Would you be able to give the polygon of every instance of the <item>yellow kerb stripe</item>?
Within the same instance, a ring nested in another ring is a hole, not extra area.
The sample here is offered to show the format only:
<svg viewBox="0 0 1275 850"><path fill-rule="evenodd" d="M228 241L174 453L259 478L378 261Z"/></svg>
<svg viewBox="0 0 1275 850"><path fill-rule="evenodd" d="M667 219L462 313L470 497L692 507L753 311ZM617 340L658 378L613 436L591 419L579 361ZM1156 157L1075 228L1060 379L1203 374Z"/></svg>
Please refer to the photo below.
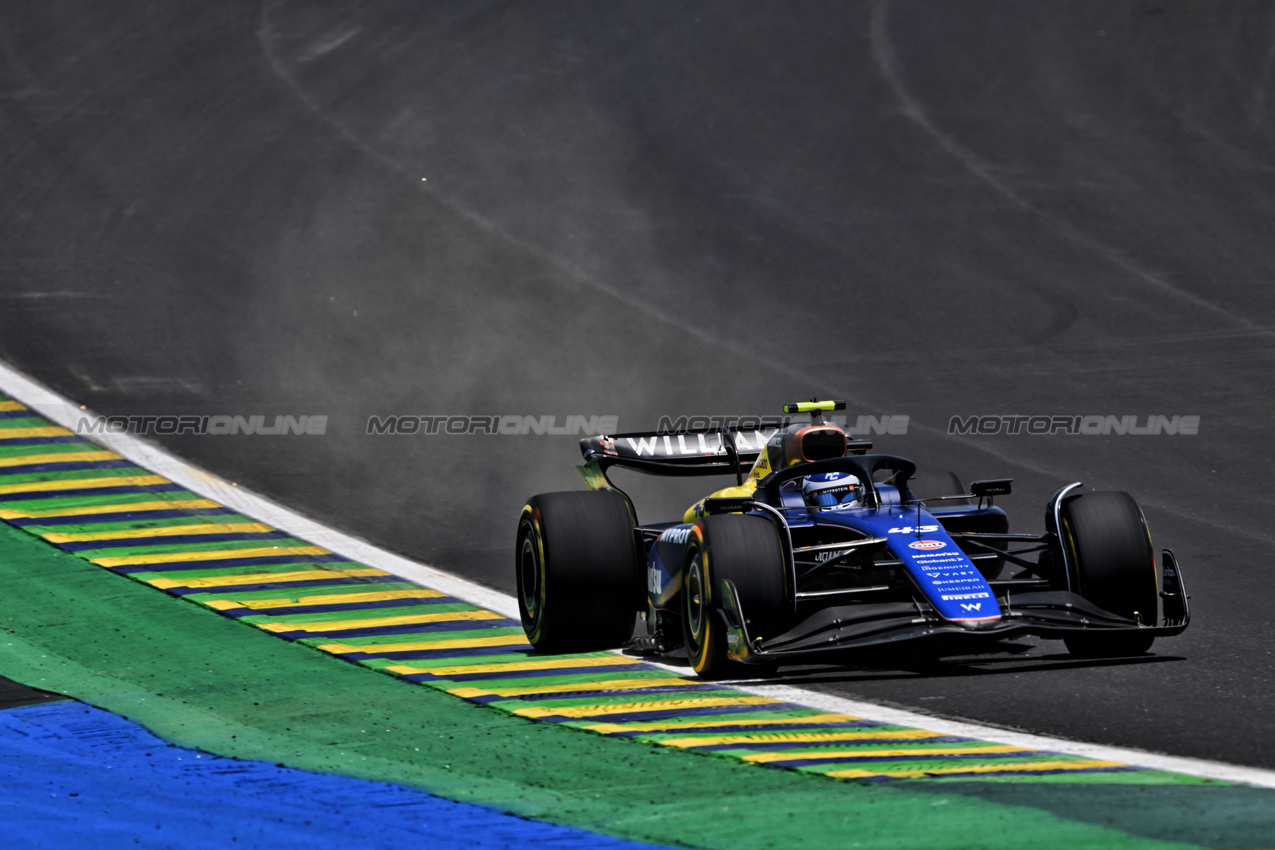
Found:
<svg viewBox="0 0 1275 850"><path fill-rule="evenodd" d="M448 693L465 698L488 696L512 697L535 694L563 693L591 691L625 690L658 687L685 687L694 684L683 678L669 678L667 679L642 679L571 683L545 686L518 687L491 689L468 687L448 689Z"/></svg>
<svg viewBox="0 0 1275 850"><path fill-rule="evenodd" d="M602 657L575 659L562 659L516 662L510 662L457 666L422 668L403 665L387 668L392 671L404 675L427 673L443 678L454 675L462 675L478 673L500 673L587 667L624 666L635 666L645 663L640 660L616 655Z"/></svg>
<svg viewBox="0 0 1275 850"><path fill-rule="evenodd" d="M29 409L20 403L15 401L0 401L0 412L5 412L25 410Z"/></svg>
<svg viewBox="0 0 1275 850"><path fill-rule="evenodd" d="M122 459L119 455L108 451L95 451L91 452L60 453L17 456L0 458L0 467L7 467L27 465L86 462L91 462Z"/></svg>
<svg viewBox="0 0 1275 850"><path fill-rule="evenodd" d="M1125 763L1110 761L1095 761L1084 761L1037 762L1003 765L981 765L960 767L897 771L880 771L857 769L838 770L829 772L825 775L838 778L860 778L873 777L912 778L935 775L971 773L1020 772L1033 772L1063 770L1089 770L1109 768L1129 767Z"/></svg>
<svg viewBox="0 0 1275 850"><path fill-rule="evenodd" d="M923 730L911 730L881 731L825 732L791 734L779 733L761 733L754 735L731 735L696 737L662 741L664 745L682 748L725 745L730 744L771 743L809 743L866 740L914 740L947 736L942 734Z"/></svg>
<svg viewBox="0 0 1275 850"><path fill-rule="evenodd" d="M0 427L0 439L14 439L48 437L73 436L71 432L61 427L6 428Z"/></svg>
<svg viewBox="0 0 1275 850"><path fill-rule="evenodd" d="M313 623L268 623L258 625L262 629L277 633L298 631L313 632L321 632L441 622L470 621L500 619L504 619L502 615L482 610L451 612L407 616L374 618Z"/></svg>
<svg viewBox="0 0 1275 850"><path fill-rule="evenodd" d="M987 745L989 746L960 748L950 747L929 747L886 750L861 749L838 751L826 751L806 753L772 752L750 754L741 756L743 760L758 763L799 760L820 759L837 759L871 757L903 758L908 759L935 756L969 754L985 755L1030 752L1034 751L1025 748L1008 745Z"/></svg>
<svg viewBox="0 0 1275 850"><path fill-rule="evenodd" d="M145 486L172 483L163 477L154 475L136 476L29 482L17 484L0 485L0 494L6 494L81 489L88 489L130 486Z"/></svg>
<svg viewBox="0 0 1275 850"><path fill-rule="evenodd" d="M91 559L92 563L105 567L158 564L228 559L294 556L317 556L331 554L328 550L315 546L300 546L298 547L271 547L171 553L150 555L140 555Z"/></svg>
<svg viewBox="0 0 1275 850"><path fill-rule="evenodd" d="M424 651L450 649L463 649L502 646L522 646L531 648L523 635L508 635L483 638L425 641L396 644L376 644L359 646L336 643L318 646L322 650L333 654L366 653L370 654L409 651Z"/></svg>
<svg viewBox="0 0 1275 850"><path fill-rule="evenodd" d="M781 704L780 701L765 697L734 697L732 698L696 698L681 700L625 703L604 705L548 708L534 706L515 710L514 714L525 717L540 718L556 716L567 717L583 717L642 712L678 711L699 708L724 706Z"/></svg>
<svg viewBox="0 0 1275 850"><path fill-rule="evenodd" d="M107 540L140 539L155 537L219 534L264 533L274 531L273 527L259 523L226 523L224 524L198 524L105 532L49 533L41 536L50 542L61 543Z"/></svg>
<svg viewBox="0 0 1275 850"><path fill-rule="evenodd" d="M87 516L111 513L171 510L193 510L222 508L219 503L203 499L189 500L157 501L65 508L24 512L16 510L0 510L0 519L38 519L71 516Z"/></svg>
<svg viewBox="0 0 1275 850"><path fill-rule="evenodd" d="M296 599L286 598L236 601L232 600L216 600L204 604L219 610L229 610L237 608L246 608L254 610L293 607L304 607L362 603L417 598L438 598L446 595L431 589L406 590L304 596Z"/></svg>
<svg viewBox="0 0 1275 850"><path fill-rule="evenodd" d="M273 573L262 573L222 577L193 578L184 580L176 580L165 578L158 578L147 580L148 584L161 589L184 588L217 588L269 583L277 583L333 579L348 577L386 576L390 574L376 568L358 568L345 570L319 570Z"/></svg>
<svg viewBox="0 0 1275 850"><path fill-rule="evenodd" d="M704 720L676 722L650 722L623 724L613 724L607 723L590 725L581 728L601 734L612 734L638 731L657 732L663 731L672 732L702 728L773 725L784 724L816 724L858 721L862 718L839 714L823 714L792 718L769 718L722 720Z"/></svg>

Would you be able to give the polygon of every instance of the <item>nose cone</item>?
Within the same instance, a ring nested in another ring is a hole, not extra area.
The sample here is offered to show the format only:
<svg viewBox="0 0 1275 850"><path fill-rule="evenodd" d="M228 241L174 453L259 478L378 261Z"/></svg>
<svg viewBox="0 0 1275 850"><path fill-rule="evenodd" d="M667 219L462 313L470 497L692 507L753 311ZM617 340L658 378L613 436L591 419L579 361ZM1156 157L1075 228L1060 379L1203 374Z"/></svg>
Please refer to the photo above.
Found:
<svg viewBox="0 0 1275 850"><path fill-rule="evenodd" d="M994 616L972 620L956 620L952 623L970 632L975 632L988 631L997 628L1000 623L1003 619L1003 614L998 613Z"/></svg>

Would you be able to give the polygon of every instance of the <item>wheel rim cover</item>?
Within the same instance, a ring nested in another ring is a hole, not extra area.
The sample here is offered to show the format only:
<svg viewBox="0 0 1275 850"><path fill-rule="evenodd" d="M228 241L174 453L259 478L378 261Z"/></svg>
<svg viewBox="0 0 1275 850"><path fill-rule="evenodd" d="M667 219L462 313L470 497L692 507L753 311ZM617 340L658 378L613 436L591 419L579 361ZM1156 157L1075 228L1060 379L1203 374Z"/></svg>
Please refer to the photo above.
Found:
<svg viewBox="0 0 1275 850"><path fill-rule="evenodd" d="M539 579L540 575L538 554L533 532L529 532L524 537L520 561L521 594L523 604L530 619L534 621L538 612Z"/></svg>
<svg viewBox="0 0 1275 850"><path fill-rule="evenodd" d="M696 555L689 566L687 574L687 585L685 590L687 597L687 616L690 635L697 648L702 643L703 637L705 599L703 591L702 564L700 556Z"/></svg>

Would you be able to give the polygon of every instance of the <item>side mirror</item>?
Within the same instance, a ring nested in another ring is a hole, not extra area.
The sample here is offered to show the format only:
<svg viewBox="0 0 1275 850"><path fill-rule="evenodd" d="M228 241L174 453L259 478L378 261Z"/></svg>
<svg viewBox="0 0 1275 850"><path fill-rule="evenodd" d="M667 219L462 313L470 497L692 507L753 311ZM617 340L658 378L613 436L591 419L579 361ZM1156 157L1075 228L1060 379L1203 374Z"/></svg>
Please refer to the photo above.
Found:
<svg viewBox="0 0 1275 850"><path fill-rule="evenodd" d="M969 489L972 495L981 498L1008 495L1012 492L1012 479L991 479L972 482Z"/></svg>

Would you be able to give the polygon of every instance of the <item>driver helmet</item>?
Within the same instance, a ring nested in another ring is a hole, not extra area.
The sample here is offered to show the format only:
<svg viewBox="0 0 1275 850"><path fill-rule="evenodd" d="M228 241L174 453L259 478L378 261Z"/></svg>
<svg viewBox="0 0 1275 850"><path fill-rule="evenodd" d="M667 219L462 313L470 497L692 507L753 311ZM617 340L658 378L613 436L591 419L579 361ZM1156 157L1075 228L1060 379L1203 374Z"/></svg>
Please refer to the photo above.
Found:
<svg viewBox="0 0 1275 850"><path fill-rule="evenodd" d="M809 475L805 477L802 486L802 493L808 505L822 507L861 507L865 502L864 489L858 477L852 474L843 472L829 472Z"/></svg>

